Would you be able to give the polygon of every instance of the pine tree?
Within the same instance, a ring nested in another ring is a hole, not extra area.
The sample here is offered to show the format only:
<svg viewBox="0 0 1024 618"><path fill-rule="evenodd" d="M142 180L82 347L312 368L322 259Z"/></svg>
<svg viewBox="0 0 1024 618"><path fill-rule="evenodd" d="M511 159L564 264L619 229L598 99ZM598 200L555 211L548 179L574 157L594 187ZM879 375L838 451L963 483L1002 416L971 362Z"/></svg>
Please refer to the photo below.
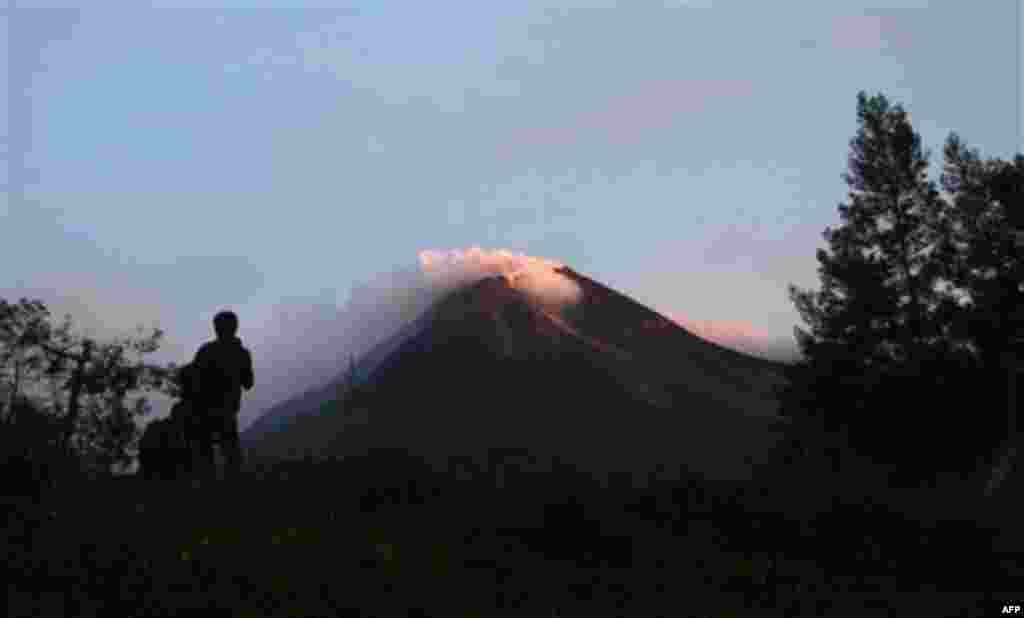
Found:
<svg viewBox="0 0 1024 618"><path fill-rule="evenodd" d="M957 337L967 340L986 368L993 370L1001 365L1003 354L1008 351L1023 322L1024 293L1019 285L1024 275L1024 263L1016 246L1013 230L1024 227L1024 158L1020 154L1011 162L994 159L983 160L976 150L969 149L956 134L950 134L945 147L945 169L942 179L943 188L951 195L953 203L945 220L947 237L941 249L946 276L960 292L957 304L949 310L950 320L955 322Z"/></svg>
<svg viewBox="0 0 1024 618"><path fill-rule="evenodd" d="M869 97L862 91L857 98L858 131L850 143L848 171L843 177L849 187L849 202L837 206L842 224L824 231L829 250L817 250L821 290L811 291L789 286L790 296L809 330L794 329L805 359L790 370L790 385L783 392L783 411L791 415L817 418L825 429L847 431L860 450L892 453L907 436L907 426L922 422L920 411L928 408L919 396L919 380L948 352L940 315L949 292L942 287L942 263L932 257L942 240L944 203L927 174L928 156L901 105L891 105L883 95Z"/></svg>
<svg viewBox="0 0 1024 618"><path fill-rule="evenodd" d="M51 323L51 314L42 301L23 299L14 304L0 298L0 382L5 399L0 404L2 425L16 421L13 403L26 395L55 421L60 430L59 446L63 454L84 464L90 456L101 464L101 473L109 469L108 463L126 464L131 460L130 448L138 434L134 419L149 413L150 407L146 397L137 397L132 405L126 399L139 393L161 388L167 369L131 359L135 355L143 356L157 350L163 333L158 328L148 337L138 328L139 337L123 337L104 343L73 334L70 315L59 326Z"/></svg>
<svg viewBox="0 0 1024 618"><path fill-rule="evenodd" d="M1024 264L1016 233L1024 229L1024 156L1018 154L1012 162L982 158L976 150L971 149L955 134L950 134L945 147L945 168L941 183L953 200L945 222L947 234L941 253L947 276L960 292L958 300L947 309L955 336L966 342L984 369L985 383L975 381L979 389L989 393L989 401L1005 401L1006 416L997 433L1002 441L992 455L992 463L999 462L984 492L989 495L998 487L1020 445L1020 375L1017 370L1024 352L1021 336L1024 332Z"/></svg>
<svg viewBox="0 0 1024 618"><path fill-rule="evenodd" d="M822 288L817 294L790 286L790 295L805 322L812 326L810 333L798 329L798 338L806 356L817 345L840 346L845 357L869 364L891 360L912 363L923 360L942 334L933 315L943 296L938 288L941 270L930 256L940 239L939 222L943 205L933 183L927 179L928 152L922 150L920 136L914 132L905 111L899 105L891 106L882 94L870 98L862 91L858 96L858 133L850 143L849 172L842 176L850 188L849 202L838 206L843 225L836 229L827 228L824 235L831 251L817 251Z"/></svg>

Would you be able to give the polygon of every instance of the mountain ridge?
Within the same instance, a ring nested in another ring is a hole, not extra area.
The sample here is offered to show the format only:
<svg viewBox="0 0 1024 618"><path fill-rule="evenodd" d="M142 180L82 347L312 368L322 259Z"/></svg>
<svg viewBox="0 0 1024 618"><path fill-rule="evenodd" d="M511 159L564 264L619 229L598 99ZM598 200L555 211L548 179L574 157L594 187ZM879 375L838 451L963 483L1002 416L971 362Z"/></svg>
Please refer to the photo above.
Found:
<svg viewBox="0 0 1024 618"><path fill-rule="evenodd" d="M624 466L630 459L610 456L625 440L634 454L646 444L651 455L666 457L685 443L703 452L704 460L715 457L698 443L710 440L749 442L750 452L764 450L752 443L767 439L767 423L749 420L774 418L769 391L781 380L779 364L746 356L706 341L628 297L564 267L555 271L581 287L581 301L558 308L535 301L504 276L486 277L447 293L398 333L366 354L380 359L367 378L369 412L358 423L346 422L341 414L318 421L320 448L337 454L386 446L411 446L440 455L487 446L534 447L549 453L570 445L592 463L607 457ZM276 432L271 428L260 435L247 431L243 438L254 451ZM739 432L729 428L736 424L750 425Z"/></svg>

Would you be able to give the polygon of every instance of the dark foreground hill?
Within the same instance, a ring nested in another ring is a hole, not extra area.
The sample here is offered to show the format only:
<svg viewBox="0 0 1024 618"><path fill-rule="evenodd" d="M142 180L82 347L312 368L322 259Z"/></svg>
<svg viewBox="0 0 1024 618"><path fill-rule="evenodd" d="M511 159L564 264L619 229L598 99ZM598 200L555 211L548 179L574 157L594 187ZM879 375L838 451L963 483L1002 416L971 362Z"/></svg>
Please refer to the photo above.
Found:
<svg viewBox="0 0 1024 618"><path fill-rule="evenodd" d="M762 491L732 483L690 479L640 490L627 484L602 487L564 466L539 474L511 472L500 486L486 479L462 479L434 473L406 454L380 452L335 463L281 462L231 482L198 487L133 479L85 482L34 502L6 503L3 549L8 616L177 616L211 608L217 615L303 617L340 616L797 616L998 615L1000 603L1016 603L1022 554L1009 552L989 531L962 521L912 521L880 504L835 494L828 509L804 509L791 503L785 513L763 508Z"/></svg>
<svg viewBox="0 0 1024 618"><path fill-rule="evenodd" d="M326 404L330 386L306 399L307 409L290 401L291 417L274 426L258 423L243 436L252 455L277 454L290 450L326 456L350 456L378 448L402 448L438 463L459 455L478 458L495 449L525 451L546 458L554 455L598 473L633 472L639 477L657 469L671 476L684 466L711 478L747 478L753 463L765 457L779 436L770 428L776 417L772 388L781 383L781 366L729 350L695 336L652 310L565 267L556 273L576 284L582 292L579 302L559 307L544 304L504 277L486 278L448 294L402 331L369 354L360 399L346 409Z"/></svg>

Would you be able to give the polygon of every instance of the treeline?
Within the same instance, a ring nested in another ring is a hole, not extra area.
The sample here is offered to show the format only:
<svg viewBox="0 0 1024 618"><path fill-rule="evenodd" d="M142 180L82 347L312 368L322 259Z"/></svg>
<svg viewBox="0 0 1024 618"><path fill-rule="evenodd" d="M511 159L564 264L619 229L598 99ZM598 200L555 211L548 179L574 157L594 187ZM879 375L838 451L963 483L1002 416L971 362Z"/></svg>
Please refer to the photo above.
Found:
<svg viewBox="0 0 1024 618"><path fill-rule="evenodd" d="M802 453L832 448L823 435L842 436L841 443L889 470L890 483L906 486L932 482L944 474L963 475L991 465L991 454L1014 433L1018 375L1013 368L1019 357L1024 296L1022 292L1021 235L1024 230L1024 155L1017 154L1011 161L983 157L952 132L945 141L941 192L928 174L929 156L902 105L860 92L857 101L858 130L851 142L845 181L850 188L847 201L838 205L841 224L823 232L829 248L817 250L820 290L789 288L790 295L808 329L794 329L805 359L789 368L789 384L782 392L782 411L808 432L799 447ZM833 450L835 467L844 465Z"/></svg>
<svg viewBox="0 0 1024 618"><path fill-rule="evenodd" d="M140 431L135 420L152 412L146 393L159 391L174 397L177 389L172 380L175 365L160 366L144 362L142 358L158 350L163 333L158 328L147 334L139 327L136 336L100 341L73 332L71 316L65 314L63 323L55 324L44 302L22 298L15 303L0 299L0 463L4 471L3 494L34 493L57 484L59 478L108 476L115 467L131 464Z"/></svg>

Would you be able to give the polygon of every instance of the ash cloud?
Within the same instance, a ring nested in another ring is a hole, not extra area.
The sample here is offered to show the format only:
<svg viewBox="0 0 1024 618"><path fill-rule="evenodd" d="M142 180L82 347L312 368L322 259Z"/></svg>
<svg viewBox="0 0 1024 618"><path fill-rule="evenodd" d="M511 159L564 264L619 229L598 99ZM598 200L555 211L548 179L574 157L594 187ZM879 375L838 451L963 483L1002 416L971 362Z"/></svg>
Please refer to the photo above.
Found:
<svg viewBox="0 0 1024 618"><path fill-rule="evenodd" d="M325 384L345 369L352 358L357 359L428 308L437 295L421 273L413 269L403 269L378 274L353 286L345 303L341 305L317 298L292 298L277 302L256 329L246 329L243 311L239 312L242 323L240 334L252 353L258 386L246 395L240 420L245 427L270 407L302 392Z"/></svg>
<svg viewBox="0 0 1024 618"><path fill-rule="evenodd" d="M476 246L469 249L448 251L428 250L419 252L420 263L426 277L437 288L447 290L471 283L490 276L503 276L514 287L542 304L559 308L577 302L583 293L574 282L554 270L565 265L558 261L516 253L504 249L488 250Z"/></svg>

